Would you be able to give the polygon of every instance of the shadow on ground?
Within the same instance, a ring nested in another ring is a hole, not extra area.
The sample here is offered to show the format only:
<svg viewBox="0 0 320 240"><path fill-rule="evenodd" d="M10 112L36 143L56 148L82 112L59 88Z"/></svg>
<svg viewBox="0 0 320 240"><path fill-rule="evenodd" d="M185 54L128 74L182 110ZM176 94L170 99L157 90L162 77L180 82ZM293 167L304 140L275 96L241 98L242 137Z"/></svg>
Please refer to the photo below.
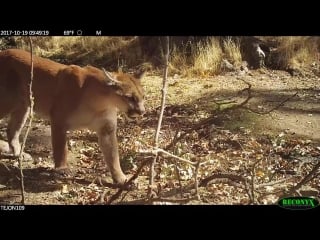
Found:
<svg viewBox="0 0 320 240"><path fill-rule="evenodd" d="M211 124L221 127L231 128L229 130L235 130L241 126L253 128L255 134L262 134L266 132L270 133L275 132L276 134L283 130L288 129L297 136L309 138L320 142L320 127L318 123L320 122L320 90L312 88L308 89L251 89L252 99L244 106L254 111L264 113L272 109L275 109L268 114L259 114L253 113L246 109L240 108L234 108L230 111L229 108L244 101L248 96L246 91L215 91L207 93L206 95L194 100L190 104L176 105L167 105L164 112L163 128L186 130L190 129L195 125L199 123L198 119L206 123L206 118L201 118L200 115L206 115ZM142 126L147 127L155 128L157 124L157 120L160 108L156 108L147 114L148 118L143 121ZM296 93L295 97L290 97ZM221 104L219 109L218 104Z"/></svg>
<svg viewBox="0 0 320 240"><path fill-rule="evenodd" d="M23 169L25 190L27 192L39 193L37 192L51 192L56 190L60 188L63 181L68 181L61 179L57 180L57 178L54 173L52 169L48 168L39 167L37 168ZM16 190L20 190L20 173L18 168L13 166L10 164L0 163L0 184L7 189Z"/></svg>

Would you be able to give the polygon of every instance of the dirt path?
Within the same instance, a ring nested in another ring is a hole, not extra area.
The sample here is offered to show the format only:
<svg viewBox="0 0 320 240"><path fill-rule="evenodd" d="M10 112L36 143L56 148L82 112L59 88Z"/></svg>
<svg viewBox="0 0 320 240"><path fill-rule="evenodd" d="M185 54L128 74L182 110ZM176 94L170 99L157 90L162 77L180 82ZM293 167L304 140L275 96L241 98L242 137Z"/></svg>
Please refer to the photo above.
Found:
<svg viewBox="0 0 320 240"><path fill-rule="evenodd" d="M261 131L266 130L272 133L281 132L285 132L320 142L320 128L319 124L320 120L320 96L319 79L318 77L310 78L294 78L283 72L280 72L276 74L265 74L259 77L261 81L256 81L253 89L258 91L256 98L258 109L268 109L290 96L297 93L295 97L286 102L276 110L270 114L258 118L258 124Z"/></svg>
<svg viewBox="0 0 320 240"><path fill-rule="evenodd" d="M269 114L263 115L253 114L249 116L244 116L244 119L238 119L238 124L232 118L233 125L239 125L242 123L246 126L250 125L257 134L262 134L266 133L275 134L285 132L320 142L320 88L319 86L320 78L314 75L310 77L292 77L289 73L281 71L253 71L250 75L240 76L236 74L229 74L201 80L195 79L185 80L171 79L173 87L170 92L170 85L169 88L169 103L174 104L188 104L205 109L213 105L213 101L240 101L248 95L242 94L239 98L239 91L247 87L241 80L244 80L252 85L252 93L253 97L250 101L248 105L251 109L261 112L265 112L275 107L289 97L297 93L297 95ZM157 84L153 81L153 85Z"/></svg>

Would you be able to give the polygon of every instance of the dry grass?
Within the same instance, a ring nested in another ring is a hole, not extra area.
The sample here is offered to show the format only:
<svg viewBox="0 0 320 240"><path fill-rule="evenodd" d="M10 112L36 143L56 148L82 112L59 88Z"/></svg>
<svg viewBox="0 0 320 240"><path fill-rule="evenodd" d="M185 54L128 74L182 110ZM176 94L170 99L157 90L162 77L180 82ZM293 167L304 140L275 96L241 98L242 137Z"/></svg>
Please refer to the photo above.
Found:
<svg viewBox="0 0 320 240"><path fill-rule="evenodd" d="M77 51L81 52L86 51L95 51L99 53L107 51L111 51L123 46L126 42L120 37L87 37L77 36L71 37L57 36L55 37L34 37L33 42L36 47L36 52L40 54L47 55L51 55L62 52L73 52ZM29 48L28 43L28 39L21 37L17 42L19 48L27 49Z"/></svg>
<svg viewBox="0 0 320 240"><path fill-rule="evenodd" d="M242 62L242 58L240 50L240 44L231 38L227 38L222 41L223 47L221 45L218 37L211 37L204 41L194 42L188 46L184 46L179 49L175 46L174 46L172 51L170 65L170 69L171 73L179 73L185 76L193 76L206 77L211 75L215 75L221 72L221 62L223 57L225 58L235 66L239 66Z"/></svg>
<svg viewBox="0 0 320 240"><path fill-rule="evenodd" d="M175 44L172 48L169 69L171 74L179 73L183 76L188 77L195 75L201 77L205 77L219 73L220 69L220 65L222 57L222 50L218 38L212 37L207 39L207 41L203 42L202 41L190 43L190 42L185 45L177 47Z"/></svg>
<svg viewBox="0 0 320 240"><path fill-rule="evenodd" d="M196 44L195 51L193 52L193 56L194 60L192 69L191 70L194 74L202 76L212 75L216 74L220 71L220 67L223 54L219 41L217 38L211 37L213 38L209 38L207 42L203 43L200 42Z"/></svg>
<svg viewBox="0 0 320 240"><path fill-rule="evenodd" d="M52 59L63 63L70 64L103 66L111 70L116 70L120 68L125 71L134 67L140 66L144 63L152 62L153 65L148 64L147 68L151 70L154 66L158 66L152 59L161 59L161 54L154 50L158 48L158 41L154 41L152 38L142 45L138 37L119 37L87 37L81 36L69 37L33 37L35 54ZM226 59L236 67L240 65L243 59L240 50L240 41L241 37L207 37L200 40L191 40L187 42L176 41L174 47L172 45L169 74L180 74L187 77L193 76L204 77L217 74L221 71L220 67L222 58ZM281 69L301 67L314 61L319 57L320 42L319 37L309 37L303 36L287 37L269 37L265 36L260 39L270 42L274 42L277 50L270 55L269 61L271 62L270 66ZM29 49L28 37L16 37L17 48Z"/></svg>
<svg viewBox="0 0 320 240"><path fill-rule="evenodd" d="M279 37L278 39L279 45L278 49L277 64L281 69L302 67L316 60L317 60L318 47L318 43L316 37L298 36L288 36L284 37Z"/></svg>
<svg viewBox="0 0 320 240"><path fill-rule="evenodd" d="M225 57L227 60L235 66L240 66L242 62L242 56L240 50L240 43L237 41L232 39L232 38L229 37L223 40L223 46Z"/></svg>
<svg viewBox="0 0 320 240"><path fill-rule="evenodd" d="M176 74L176 73L186 76L190 73L190 60L188 59L187 46L182 46L182 49L177 49L179 48L175 45L173 45L170 57L169 64L169 70L170 74Z"/></svg>
<svg viewBox="0 0 320 240"><path fill-rule="evenodd" d="M57 37L34 37L33 40L35 51L37 55L54 59L60 60L67 63L78 63L83 65L90 64L99 64L103 63L108 66L112 63L113 66L124 68L137 62L141 56L141 52L137 42L137 37L94 37L76 36L72 37L68 36L65 37L61 36ZM29 48L28 38L20 37L16 39L18 46L16 47L28 50Z"/></svg>

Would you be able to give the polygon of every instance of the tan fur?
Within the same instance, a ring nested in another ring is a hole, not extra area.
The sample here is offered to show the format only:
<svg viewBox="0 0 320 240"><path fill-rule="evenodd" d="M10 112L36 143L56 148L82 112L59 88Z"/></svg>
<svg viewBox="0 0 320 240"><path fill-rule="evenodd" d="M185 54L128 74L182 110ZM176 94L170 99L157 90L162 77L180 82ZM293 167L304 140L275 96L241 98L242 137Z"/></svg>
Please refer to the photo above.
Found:
<svg viewBox="0 0 320 240"><path fill-rule="evenodd" d="M145 109L143 103L143 90L140 83L141 74L110 73L111 79L101 70L91 66L81 67L74 65L65 65L46 59L34 56L34 70L33 91L35 102L34 110L44 117L49 118L51 122L53 156L56 168L61 169L67 168L67 140L66 131L72 129L87 128L97 131L100 147L115 183L125 183L126 177L120 167L116 134L117 124L117 111L123 111L130 117L135 117L144 113ZM29 102L28 85L30 78L31 55L27 51L15 49L11 49L0 52L0 119L10 114L10 119L8 125L7 134L10 150L13 155L18 155L20 151L19 135L27 117ZM2 146L0 144L0 151L5 152L9 150Z"/></svg>

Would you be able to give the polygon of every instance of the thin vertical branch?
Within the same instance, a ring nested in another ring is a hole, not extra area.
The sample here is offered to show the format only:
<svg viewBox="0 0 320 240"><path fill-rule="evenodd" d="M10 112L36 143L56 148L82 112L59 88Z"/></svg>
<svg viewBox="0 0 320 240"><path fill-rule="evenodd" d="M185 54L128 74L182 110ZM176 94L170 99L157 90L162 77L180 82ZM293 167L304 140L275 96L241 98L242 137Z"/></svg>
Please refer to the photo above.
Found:
<svg viewBox="0 0 320 240"><path fill-rule="evenodd" d="M255 204L255 177L256 172L255 170L258 163L262 161L262 159L258 160L253 164L251 172L252 176L251 174L251 179L250 194L249 196L252 203L253 204Z"/></svg>
<svg viewBox="0 0 320 240"><path fill-rule="evenodd" d="M198 159L198 161L196 165L194 180L195 184L195 193L198 200L200 200L199 190L199 186L198 177L199 170L201 159Z"/></svg>
<svg viewBox="0 0 320 240"><path fill-rule="evenodd" d="M29 90L29 105L30 103L29 110L29 115L28 113L29 121L27 127L26 132L24 136L18 159L19 161L20 175L21 193L22 197L21 202L23 204L25 204L24 178L23 171L22 162L23 154L25 146L26 141L30 130L32 125L33 115L33 110L34 102L32 89L33 79L33 46L31 37L29 37L30 49L31 60L30 79L29 86L28 84Z"/></svg>
<svg viewBox="0 0 320 240"><path fill-rule="evenodd" d="M181 198L183 198L183 187L182 185L180 172L178 168L178 163L176 159L174 159L175 166L175 170L177 175L178 181L179 182L180 194Z"/></svg>
<svg viewBox="0 0 320 240"><path fill-rule="evenodd" d="M159 146L159 136L162 123L163 116L165 107L166 96L167 92L167 78L168 72L169 54L169 36L165 37L165 47L166 47L164 63L165 66L163 79L162 94L161 105L161 109L158 122L157 128L154 140L155 146L157 149Z"/></svg>
<svg viewBox="0 0 320 240"><path fill-rule="evenodd" d="M167 77L168 73L169 53L169 36L167 36L163 39L165 39L165 49L164 64L165 68L164 69L163 84L162 91L161 108L157 128L155 135L154 142L155 148L158 148L159 144L159 137L163 116L163 115L165 107L165 103L167 91ZM151 164L150 171L150 176L149 183L152 188L154 181L155 174L154 170L155 164L159 156L158 152L157 152L154 159Z"/></svg>

